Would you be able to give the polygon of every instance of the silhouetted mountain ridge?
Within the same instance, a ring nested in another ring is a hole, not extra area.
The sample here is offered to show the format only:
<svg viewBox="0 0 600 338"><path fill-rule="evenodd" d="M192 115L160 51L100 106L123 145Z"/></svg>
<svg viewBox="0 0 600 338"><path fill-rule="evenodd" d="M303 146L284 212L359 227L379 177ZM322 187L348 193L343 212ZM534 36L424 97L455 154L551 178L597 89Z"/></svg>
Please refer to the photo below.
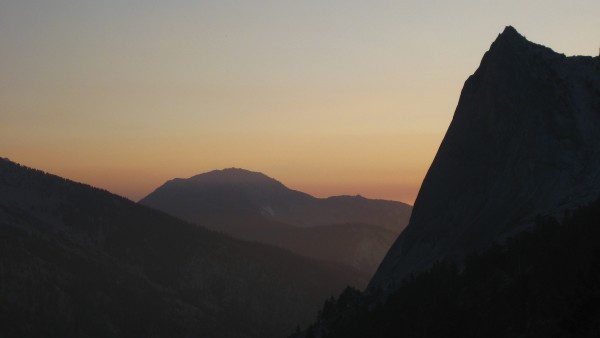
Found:
<svg viewBox="0 0 600 338"><path fill-rule="evenodd" d="M139 203L151 206L198 223L202 223L213 214L234 213L250 216L260 215L269 220L285 223L296 226L311 226L355 222L378 225L398 233L402 230L408 219L411 207L401 202L367 199L361 196L336 196L322 199L288 188L280 182L261 173L237 168L229 168L196 175L187 179L176 179L170 180L142 199Z"/></svg>
<svg viewBox="0 0 600 338"><path fill-rule="evenodd" d="M187 179L171 179L139 202L190 221L244 239L278 246L309 257L336 262L357 268L370 278L399 232L403 229L412 208L400 202L368 199L361 196L335 196L327 198L316 198L308 194L290 189L278 181L263 174L242 169L230 168L197 175Z"/></svg>
<svg viewBox="0 0 600 338"><path fill-rule="evenodd" d="M316 322L306 330L292 336L297 338L406 337L597 337L600 333L600 254L598 250L600 211L600 57L566 56L530 42L509 25L498 37L485 54L478 69L465 83L454 117L420 189L409 224L389 251L365 292L347 288L339 297L326 300Z"/></svg>
<svg viewBox="0 0 600 338"><path fill-rule="evenodd" d="M299 321L306 322L312 318L322 299L336 292L348 284L365 285L358 272L335 264L307 259L278 248L238 240L197 226L107 192L13 163L7 160L0 160L0 317L5 325L0 325L0 335L4 337L78 336L95 337L203 336L210 337L279 337L293 328Z"/></svg>
<svg viewBox="0 0 600 338"><path fill-rule="evenodd" d="M568 210L572 210L597 198L600 193L600 177L597 170L600 164L600 62L598 57L567 57L548 48L529 42L511 27L507 27L485 54L477 71L466 81L452 122L420 189L408 227L400 236L386 257L371 284L384 286L425 268L441 258L461 259L464 255L531 226L536 215L551 215L560 217Z"/></svg>

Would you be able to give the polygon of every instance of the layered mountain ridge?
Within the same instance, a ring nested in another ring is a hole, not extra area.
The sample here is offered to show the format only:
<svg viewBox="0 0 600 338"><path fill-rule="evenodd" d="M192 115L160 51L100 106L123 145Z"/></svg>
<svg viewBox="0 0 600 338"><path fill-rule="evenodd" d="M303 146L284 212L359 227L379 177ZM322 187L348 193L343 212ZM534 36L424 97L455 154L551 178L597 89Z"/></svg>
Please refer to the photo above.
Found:
<svg viewBox="0 0 600 338"><path fill-rule="evenodd" d="M237 168L230 168L204 173L185 179L175 179L168 181L139 202L181 218L242 239L274 245L308 257L329 261L350 266L363 272L368 280L372 276L385 254L406 224L412 208L401 202L368 199L361 196L337 196L326 198L316 198L308 194L287 188L284 184L261 173Z"/></svg>
<svg viewBox="0 0 600 338"><path fill-rule="evenodd" d="M396 233L401 232L408 221L411 207L401 202L368 199L361 196L335 196L327 198L316 198L308 194L287 188L284 184L262 173L236 168L229 168L221 170L215 170L185 179L178 178L170 180L142 199L139 203L154 207L189 220L201 223L213 214L234 213L246 216L262 216L267 220L286 223L294 226L305 227L355 222L378 225Z"/></svg>
<svg viewBox="0 0 600 338"><path fill-rule="evenodd" d="M530 42L509 25L498 37L485 54L478 69L465 83L454 117L420 189L409 224L393 245L370 283L372 287L392 288L409 275L424 270L438 260L448 258L460 261L466 254L478 250L531 226L537 215L550 215L562 217L565 213L600 197L600 70L600 58L581 56L567 57L543 46Z"/></svg>
<svg viewBox="0 0 600 338"><path fill-rule="evenodd" d="M337 292L348 284L365 286L366 282L358 272L335 264L308 259L278 248L238 240L203 228L98 189L13 163L3 158L0 162L0 317L4 325L0 325L0 337L166 337L170 336L237 337L279 337L292 330L297 324L311 320L324 299Z"/></svg>

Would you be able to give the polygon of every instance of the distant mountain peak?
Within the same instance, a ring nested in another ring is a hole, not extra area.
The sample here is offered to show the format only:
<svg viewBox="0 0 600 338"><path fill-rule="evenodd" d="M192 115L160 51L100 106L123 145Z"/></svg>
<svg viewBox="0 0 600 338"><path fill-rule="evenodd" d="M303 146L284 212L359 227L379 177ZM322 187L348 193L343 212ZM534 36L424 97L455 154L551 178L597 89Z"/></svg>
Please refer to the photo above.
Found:
<svg viewBox="0 0 600 338"><path fill-rule="evenodd" d="M257 175L264 175L264 174L246 169L242 168L235 167L231 167L227 168L214 170L208 173L213 173L232 174L236 174Z"/></svg>
<svg viewBox="0 0 600 338"><path fill-rule="evenodd" d="M368 199L360 195L352 196L335 196L327 198L317 198L306 193L288 188L282 183L262 173L238 168L226 168L205 173L186 179L175 179L169 181L141 200L140 203L168 212L193 222L205 224L211 222L218 215L253 217L257 216L261 218L296 226L310 226L347 223L355 222L373 224L398 232L404 227L412 208L400 202Z"/></svg>
<svg viewBox="0 0 600 338"><path fill-rule="evenodd" d="M184 182L210 184L229 185L231 184L236 185L240 184L261 185L276 185L284 187L280 182L260 172L251 171L246 169L232 167L223 169L215 170L193 176L187 179L177 179L173 180L181 183Z"/></svg>
<svg viewBox="0 0 600 338"><path fill-rule="evenodd" d="M234 167L219 169L196 175L191 178L198 177L208 175L219 176L217 175L226 176L257 176L268 177L262 173L248 170L246 169Z"/></svg>

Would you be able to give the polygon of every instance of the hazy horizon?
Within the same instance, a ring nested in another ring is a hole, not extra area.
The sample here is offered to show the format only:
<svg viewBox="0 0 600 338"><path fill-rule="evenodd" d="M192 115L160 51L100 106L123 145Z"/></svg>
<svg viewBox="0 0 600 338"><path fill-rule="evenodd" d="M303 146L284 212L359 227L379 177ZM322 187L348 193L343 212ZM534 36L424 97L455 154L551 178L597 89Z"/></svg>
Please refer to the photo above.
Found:
<svg viewBox="0 0 600 338"><path fill-rule="evenodd" d="M449 125L465 79L475 71L484 52L505 26L512 25L530 40L569 55L597 55L600 38L600 1L504 2L459 1L439 4L412 2L252 2L135 1L75 2L64 0L7 1L0 5L0 157L111 191L137 201L167 180L234 166L263 173L292 188L320 197L347 194L414 203L421 182Z"/></svg>

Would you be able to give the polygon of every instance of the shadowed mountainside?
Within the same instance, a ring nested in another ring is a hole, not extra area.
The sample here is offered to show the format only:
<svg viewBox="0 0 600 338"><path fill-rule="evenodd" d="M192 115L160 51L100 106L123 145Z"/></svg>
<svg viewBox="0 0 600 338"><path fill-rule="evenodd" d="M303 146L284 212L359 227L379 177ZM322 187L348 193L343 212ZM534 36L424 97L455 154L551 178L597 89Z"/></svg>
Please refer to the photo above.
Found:
<svg viewBox="0 0 600 338"><path fill-rule="evenodd" d="M494 242L530 227L536 215L551 215L560 217L567 211L595 200L600 193L600 57L567 57L543 46L528 41L512 27L507 27L485 54L477 71L466 81L453 119L419 192L409 224L390 250L371 282L371 286L387 287L416 272L423 270L438 260L447 258L460 260L467 253L484 248Z"/></svg>
<svg viewBox="0 0 600 338"><path fill-rule="evenodd" d="M485 55L478 70L466 81L452 122L419 192L409 224L393 245L364 293L348 287L339 297L326 300L316 322L304 331L293 334L293 338L417 337L597 337L600 333L600 251L597 244L600 239L600 109L600 57L567 57L542 46L529 42L512 27L506 27Z"/></svg>
<svg viewBox="0 0 600 338"><path fill-rule="evenodd" d="M338 292L346 285L364 286L365 282L356 272L337 265L310 260L273 247L241 241L199 227L109 193L0 159L0 316L7 325L0 326L0 335L8 337L42 336L131 337L201 336L210 337L280 337L300 323L312 320L323 299Z"/></svg>
<svg viewBox="0 0 600 338"><path fill-rule="evenodd" d="M265 225L264 223L255 227L245 227L236 231L236 237L244 239L273 245L284 248L307 257L340 263L355 268L364 274L367 279L371 278L387 252L396 238L397 234L383 228L374 225L349 223L341 224L318 226L306 228L293 227L280 223Z"/></svg>
<svg viewBox="0 0 600 338"><path fill-rule="evenodd" d="M509 238L504 243L492 246L478 253L468 255L462 268L449 261L439 262L403 282L393 291L387 293L384 302L376 289L364 294L348 287L339 297L327 299L315 323L302 333L294 334L289 338L381 338L414 337L434 338L445 337L492 337L496 338L523 337L596 337L600 336L600 251L597 244L600 239L600 201L576 211L560 224L553 218L538 217L534 228Z"/></svg>

